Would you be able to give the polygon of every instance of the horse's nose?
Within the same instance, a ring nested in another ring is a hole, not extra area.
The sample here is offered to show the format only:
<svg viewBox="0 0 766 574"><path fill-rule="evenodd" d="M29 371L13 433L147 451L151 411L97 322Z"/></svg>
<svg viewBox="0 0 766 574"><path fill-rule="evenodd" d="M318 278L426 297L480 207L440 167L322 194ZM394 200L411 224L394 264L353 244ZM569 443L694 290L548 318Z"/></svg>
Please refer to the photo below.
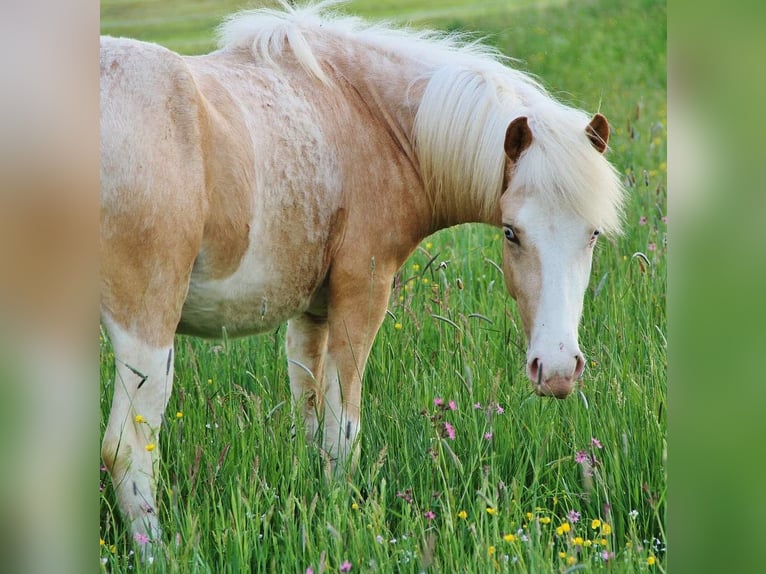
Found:
<svg viewBox="0 0 766 574"><path fill-rule="evenodd" d="M569 355L569 358L558 356L545 361L542 356L536 355L529 359L527 363L527 374L533 385L537 394L559 398L565 398L573 391L575 382L583 372L585 363L582 353L578 350L574 355Z"/></svg>

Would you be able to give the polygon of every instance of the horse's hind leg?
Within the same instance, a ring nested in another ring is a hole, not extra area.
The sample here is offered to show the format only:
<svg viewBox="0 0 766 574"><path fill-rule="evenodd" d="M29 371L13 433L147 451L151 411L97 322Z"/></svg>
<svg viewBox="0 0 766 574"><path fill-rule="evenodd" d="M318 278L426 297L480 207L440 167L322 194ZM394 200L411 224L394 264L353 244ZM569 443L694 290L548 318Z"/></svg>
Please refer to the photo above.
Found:
<svg viewBox="0 0 766 574"><path fill-rule="evenodd" d="M327 347L328 331L327 316L305 313L292 319L288 323L286 346L288 361L288 368L294 408L294 414L302 418L308 440L315 438L319 425L318 416L323 405L323 391L322 387L324 360Z"/></svg>
<svg viewBox="0 0 766 574"><path fill-rule="evenodd" d="M162 210L145 204L146 196L134 195L130 211L120 211L107 206L102 208L101 254L102 300L102 321L110 337L114 350L115 372L112 405L102 443L102 457L110 473L121 512L139 544L160 535L156 501L156 475L159 458L159 433L173 384L174 337L187 293L194 261L199 251L203 230L202 208L194 182L168 180L166 175L164 190L183 189L184 194L166 194ZM145 543L142 547L146 555L152 552ZM158 173L154 179L155 183L162 181Z"/></svg>
<svg viewBox="0 0 766 574"><path fill-rule="evenodd" d="M198 209L188 203L187 219L174 209L154 214L153 226L138 234L129 220L142 211L138 203L128 217L102 213L101 269L102 281L102 321L110 337L114 351L115 373L112 405L102 444L102 457L110 473L121 512L139 543L158 538L160 533L156 501L156 476L159 457L159 433L173 384L174 337L188 289L192 268L202 238L202 224ZM149 545L143 544L144 553L150 554ZM152 221L147 214L141 221Z"/></svg>
<svg viewBox="0 0 766 574"><path fill-rule="evenodd" d="M162 417L172 390L173 374L173 343L152 345L117 324L105 315L103 321L111 340L115 357L115 374L112 406L102 445L102 457L110 473L120 509L130 526L130 530L139 542L145 542L144 536L152 540L158 538L160 533L156 504L156 476L159 450L158 443Z"/></svg>

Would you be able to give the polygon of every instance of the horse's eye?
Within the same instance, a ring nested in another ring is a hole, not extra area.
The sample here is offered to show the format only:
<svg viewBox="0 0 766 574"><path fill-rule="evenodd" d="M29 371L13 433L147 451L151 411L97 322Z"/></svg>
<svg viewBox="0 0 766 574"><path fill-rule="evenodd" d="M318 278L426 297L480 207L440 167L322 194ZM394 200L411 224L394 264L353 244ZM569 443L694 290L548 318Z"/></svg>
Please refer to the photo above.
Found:
<svg viewBox="0 0 766 574"><path fill-rule="evenodd" d="M597 229L595 230L594 230L588 243L590 245L588 246L593 246L601 232Z"/></svg>
<svg viewBox="0 0 766 574"><path fill-rule="evenodd" d="M516 235L511 226L506 225L505 227L504 225L504 233L507 240L518 245L519 243L518 239Z"/></svg>

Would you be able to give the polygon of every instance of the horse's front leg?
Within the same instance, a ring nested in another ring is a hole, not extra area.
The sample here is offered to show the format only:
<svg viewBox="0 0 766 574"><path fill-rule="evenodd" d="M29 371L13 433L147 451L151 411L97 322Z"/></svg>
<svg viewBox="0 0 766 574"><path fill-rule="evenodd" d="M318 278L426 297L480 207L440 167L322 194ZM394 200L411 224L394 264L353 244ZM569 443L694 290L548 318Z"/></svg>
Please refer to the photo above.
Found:
<svg viewBox="0 0 766 574"><path fill-rule="evenodd" d="M324 391L322 387L324 368L324 360L327 348L328 332L328 323L326 314L321 315L305 313L292 319L288 323L286 342L289 375L293 401L293 416L302 418L308 441L315 438L320 425L319 417L323 404Z"/></svg>
<svg viewBox="0 0 766 574"><path fill-rule="evenodd" d="M354 266L338 265L330 276L330 298L328 310L329 334L324 369L323 447L330 457L336 474L345 468L351 470L355 467L359 451L356 440L361 424L361 385L367 359L374 339L385 316L393 273L375 272L374 268L365 276L353 272Z"/></svg>

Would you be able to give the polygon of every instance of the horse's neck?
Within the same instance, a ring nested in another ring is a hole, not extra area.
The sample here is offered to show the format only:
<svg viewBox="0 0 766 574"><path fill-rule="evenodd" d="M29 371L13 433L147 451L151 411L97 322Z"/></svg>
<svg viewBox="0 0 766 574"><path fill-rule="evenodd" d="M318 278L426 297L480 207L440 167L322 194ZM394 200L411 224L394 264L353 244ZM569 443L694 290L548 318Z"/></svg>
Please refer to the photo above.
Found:
<svg viewBox="0 0 766 574"><path fill-rule="evenodd" d="M428 211L432 215L426 226L426 235L447 227L468 222L494 223L482 216L478 204L475 210L465 209L456 210L449 207L455 204L445 198L427 198L424 191L420 168L413 140L413 126L418 107L426 82L423 78L430 70L422 63L405 56L382 52L368 47L353 47L332 59L332 64L338 79L351 85L377 120L385 124L386 129L417 172L421 187L418 191L428 205ZM444 205L434 203L444 201Z"/></svg>
<svg viewBox="0 0 766 574"><path fill-rule="evenodd" d="M381 123L414 165L417 165L411 136L416 109L417 98L408 100L408 92L412 80L424 70L413 62L395 60L368 47L352 47L331 57L336 79L343 88L349 88L358 95L375 120Z"/></svg>

